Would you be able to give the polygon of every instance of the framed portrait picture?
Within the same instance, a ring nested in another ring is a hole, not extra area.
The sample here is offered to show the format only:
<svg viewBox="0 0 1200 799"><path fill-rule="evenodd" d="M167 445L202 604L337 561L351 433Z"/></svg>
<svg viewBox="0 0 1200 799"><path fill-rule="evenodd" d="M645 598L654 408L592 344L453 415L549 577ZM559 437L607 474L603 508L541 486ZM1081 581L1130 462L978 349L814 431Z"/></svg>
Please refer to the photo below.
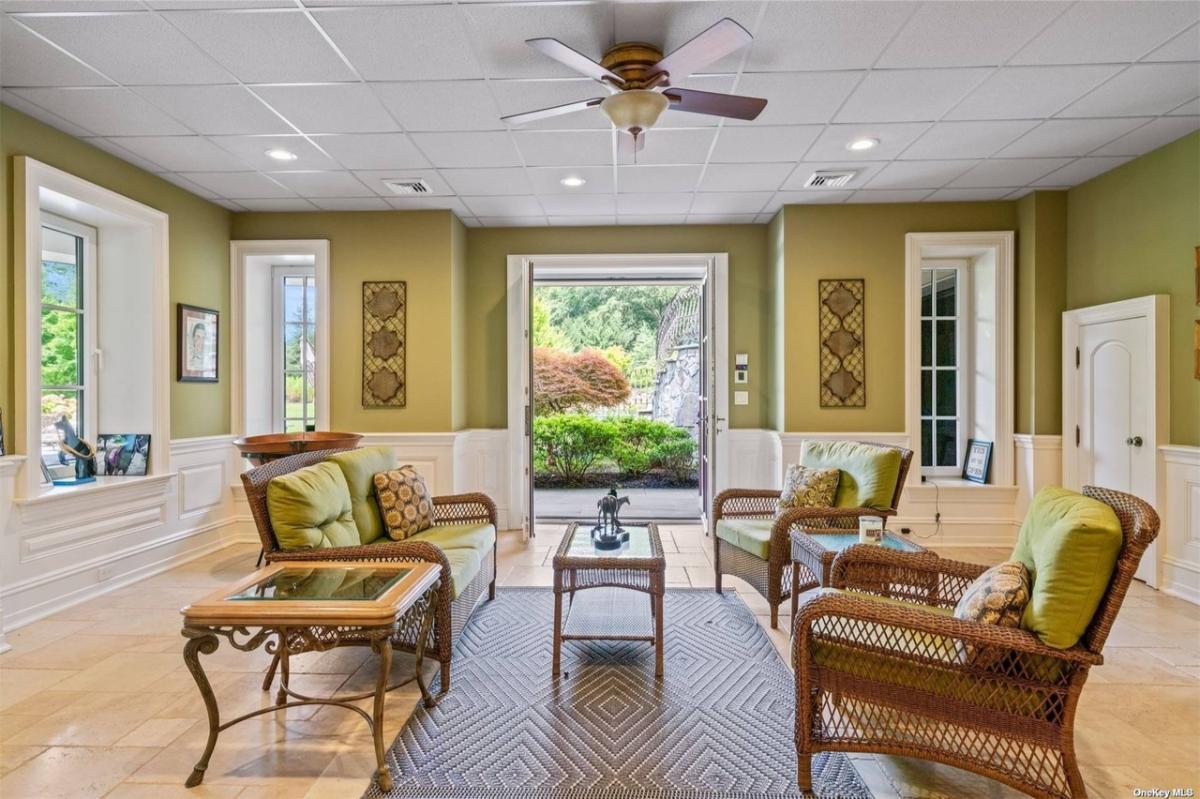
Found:
<svg viewBox="0 0 1200 799"><path fill-rule="evenodd" d="M993 443L969 438L964 463L962 477L967 480L978 483L987 483L990 466L990 461Z"/></svg>
<svg viewBox="0 0 1200 799"><path fill-rule="evenodd" d="M179 382L218 382L219 359L218 355L219 335L219 311L179 303L177 317L177 378Z"/></svg>

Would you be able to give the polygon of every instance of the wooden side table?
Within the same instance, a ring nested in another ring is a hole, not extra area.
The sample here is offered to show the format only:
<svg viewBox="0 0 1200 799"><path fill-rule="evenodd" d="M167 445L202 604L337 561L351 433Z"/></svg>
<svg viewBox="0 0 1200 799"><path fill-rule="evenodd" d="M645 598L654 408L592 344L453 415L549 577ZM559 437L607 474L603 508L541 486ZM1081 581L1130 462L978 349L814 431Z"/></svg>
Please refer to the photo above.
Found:
<svg viewBox="0 0 1200 799"><path fill-rule="evenodd" d="M436 564L417 562L398 564L329 561L270 565L182 609L185 662L205 702L209 724L207 746L185 784L192 788L202 781L220 732L242 721L285 708L321 704L346 708L362 716L373 733L379 785L386 792L393 788L382 738L386 692L416 680L427 708L435 705L422 676L424 652L436 615L439 568ZM216 651L223 637L237 650L250 652L263 645L280 655L281 683L274 704L222 722L217 701L199 657ZM368 646L379 655L379 673L374 691L318 699L299 693L289 686L289 658L294 655L351 645ZM413 626L420 627L416 634L415 677L388 685L393 639L411 640ZM371 715L352 702L370 697L375 700Z"/></svg>
<svg viewBox="0 0 1200 799"><path fill-rule="evenodd" d="M851 546L859 543L858 531L827 528L794 528L790 531L792 571L791 616L794 623L798 607L798 594L816 587L829 587L832 564L838 553ZM934 554L908 538L891 531L884 530L880 545L886 548L906 552Z"/></svg>

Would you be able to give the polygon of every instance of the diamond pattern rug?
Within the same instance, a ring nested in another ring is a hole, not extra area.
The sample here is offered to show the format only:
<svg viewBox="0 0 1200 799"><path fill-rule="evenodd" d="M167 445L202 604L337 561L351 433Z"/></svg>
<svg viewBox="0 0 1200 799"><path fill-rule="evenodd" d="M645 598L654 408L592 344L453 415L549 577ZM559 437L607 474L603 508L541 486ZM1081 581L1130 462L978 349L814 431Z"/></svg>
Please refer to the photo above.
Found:
<svg viewBox="0 0 1200 799"><path fill-rule="evenodd" d="M456 651L451 690L432 711L419 706L387 754L396 785L386 799L796 799L794 738L794 683L792 674L744 603L732 592L721 596L709 589L668 590L665 599L665 676L661 682L653 679L654 647L644 642L566 642L563 651L563 676L551 679L553 594L546 588L500 588L496 601L483 603L469 622ZM820 753L813 760L815 795L824 799L871 799L871 793L842 753ZM620 590L620 600L630 613L649 613L649 599L643 594ZM610 603L617 589L595 589L578 593L575 603ZM385 797L374 782L363 799Z"/></svg>

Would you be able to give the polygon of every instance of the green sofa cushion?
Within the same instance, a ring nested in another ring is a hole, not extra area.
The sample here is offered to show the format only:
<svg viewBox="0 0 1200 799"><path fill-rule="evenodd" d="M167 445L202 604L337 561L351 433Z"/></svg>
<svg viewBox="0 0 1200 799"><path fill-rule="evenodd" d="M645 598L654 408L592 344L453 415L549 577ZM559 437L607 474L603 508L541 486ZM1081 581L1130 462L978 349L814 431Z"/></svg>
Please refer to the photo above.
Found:
<svg viewBox="0 0 1200 799"><path fill-rule="evenodd" d="M719 520L716 525L716 537L763 560L769 560L769 548L774 519L750 519L733 518Z"/></svg>
<svg viewBox="0 0 1200 799"><path fill-rule="evenodd" d="M1107 588L1123 542L1122 528L1113 510L1104 503L1063 488L1049 487L1043 489L1034 497L1021 528L1017 544L1010 559L1022 561L1030 571L1032 591L1021 621L1022 628L1033 632L1048 646L1065 649L1074 646L1086 630Z"/></svg>
<svg viewBox="0 0 1200 799"><path fill-rule="evenodd" d="M456 600L475 577L479 574L483 563L480 551L470 548L455 548L442 551L446 556L450 566L453 586L453 595Z"/></svg>
<svg viewBox="0 0 1200 799"><path fill-rule="evenodd" d="M473 549L481 553L481 557L496 544L496 529L489 523L482 524L436 525L412 536L406 540L417 541L425 541L436 546L444 551L462 548Z"/></svg>
<svg viewBox="0 0 1200 799"><path fill-rule="evenodd" d="M854 507L891 508L901 466L901 453L896 449L849 441L807 441L803 443L799 464L811 468L837 468L842 472L834 504L838 507Z"/></svg>
<svg viewBox="0 0 1200 799"><path fill-rule="evenodd" d="M373 477L376 473L388 471L396 466L395 452L389 447L367 447L331 455L328 460L340 467L348 486L351 499L353 517L358 531L359 543L365 544L373 542L384 535L384 528L378 504L375 497Z"/></svg>
<svg viewBox="0 0 1200 799"><path fill-rule="evenodd" d="M273 478L267 485L267 502L268 514L277 539L282 549L303 549L353 546L360 543L359 534L354 521L349 490L341 469L333 463L323 462Z"/></svg>

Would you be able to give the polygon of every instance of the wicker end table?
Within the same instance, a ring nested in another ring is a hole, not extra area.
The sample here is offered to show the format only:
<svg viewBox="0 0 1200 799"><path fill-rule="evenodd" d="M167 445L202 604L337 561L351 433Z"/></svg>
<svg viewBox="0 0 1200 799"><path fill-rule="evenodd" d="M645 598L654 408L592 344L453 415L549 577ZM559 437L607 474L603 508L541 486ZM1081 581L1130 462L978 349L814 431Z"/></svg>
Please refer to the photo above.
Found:
<svg viewBox="0 0 1200 799"><path fill-rule="evenodd" d="M393 788L382 738L386 692L416 680L427 708L435 703L422 677L423 655L436 615L440 570L436 564L422 562L380 563L326 561L269 565L183 609L184 662L194 679L206 706L209 724L206 748L185 784L191 788L202 782L219 733L242 721L286 708L319 704L342 707L360 714L373 732L379 786L386 792ZM274 703L229 720L221 720L217 700L199 658L216 652L222 636L237 650L250 652L265 644L268 651L280 655L281 683ZM368 646L380 656L377 682L373 691L320 698L301 694L289 686L289 657L302 653L328 650L340 646ZM393 645L400 640L413 640L415 627L415 676L393 685L388 685ZM368 713L353 702L373 697L373 713Z"/></svg>
<svg viewBox="0 0 1200 799"><path fill-rule="evenodd" d="M552 674L556 678L560 676L561 647L564 640L612 640L645 641L655 644L655 677L663 676L663 604L666 562L656 524L624 525L630 539L617 550L604 550L594 547L591 538L591 524L571 523L553 559L555 605ZM574 595L578 591L600 587L621 588L650 594L650 618L631 612L628 603L614 604L599 614L575 613ZM568 619L563 618L563 594L568 598Z"/></svg>
<svg viewBox="0 0 1200 799"><path fill-rule="evenodd" d="M813 588L830 586L831 568L837 554L849 547L860 543L857 531L826 528L794 528L790 531L792 571L791 613L794 624L798 606L798 594ZM913 553L928 553L932 558L936 555L908 538L889 530L884 530L879 546L887 549Z"/></svg>

